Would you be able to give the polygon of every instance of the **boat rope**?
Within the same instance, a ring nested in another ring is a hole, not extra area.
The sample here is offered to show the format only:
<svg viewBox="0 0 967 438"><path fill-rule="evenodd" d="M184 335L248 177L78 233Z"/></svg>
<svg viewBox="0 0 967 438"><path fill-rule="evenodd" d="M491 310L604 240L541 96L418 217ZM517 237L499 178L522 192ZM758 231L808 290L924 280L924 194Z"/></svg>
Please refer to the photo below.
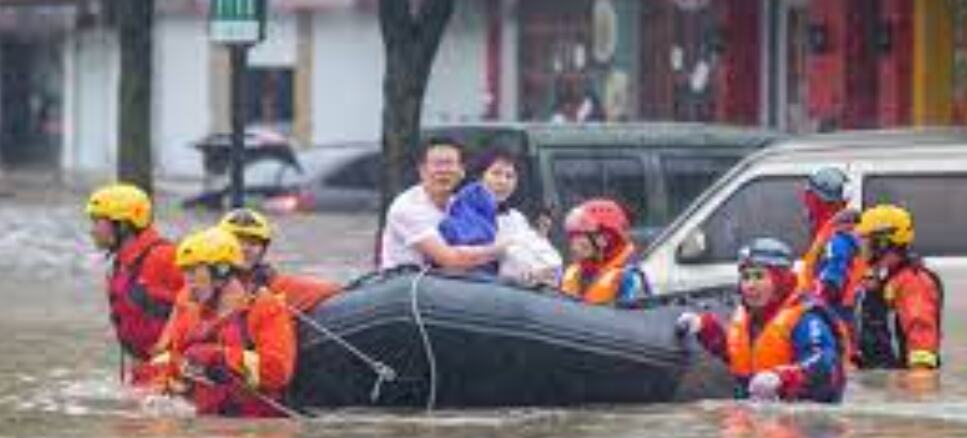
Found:
<svg viewBox="0 0 967 438"><path fill-rule="evenodd" d="M234 386L242 388L246 392L286 416L298 420L302 420L308 418L308 416L300 413L263 393L257 389L250 386L241 380L238 376L230 372L228 374ZM214 388L219 386L206 376L203 371L193 367L186 367L182 371L182 375L185 379L197 384L200 384Z"/></svg>
<svg viewBox="0 0 967 438"><path fill-rule="evenodd" d="M430 387L426 404L426 411L431 413L435 406L437 386L436 361L435 357L427 330L418 306L418 296L419 284L426 275L430 268L424 268L413 278L410 289L411 305L412 314L423 344L427 359L430 377Z"/></svg>
<svg viewBox="0 0 967 438"><path fill-rule="evenodd" d="M341 336L309 317L302 311L286 303L287 309L300 321L324 336L334 341L369 366L376 376L376 379L370 393L370 400L372 404L379 400L382 384L386 382L393 382L397 377L397 373L393 368L382 362L373 358L365 353Z"/></svg>

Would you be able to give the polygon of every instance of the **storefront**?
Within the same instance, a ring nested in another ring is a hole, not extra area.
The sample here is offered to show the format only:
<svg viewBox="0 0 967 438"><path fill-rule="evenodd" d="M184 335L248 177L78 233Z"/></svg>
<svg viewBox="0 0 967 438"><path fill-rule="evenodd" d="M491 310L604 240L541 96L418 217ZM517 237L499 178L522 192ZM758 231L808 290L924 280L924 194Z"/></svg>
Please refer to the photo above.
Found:
<svg viewBox="0 0 967 438"><path fill-rule="evenodd" d="M728 2L701 0L662 0L645 2L633 0L588 0L561 2L550 0L530 0L519 4L520 101L519 116L527 120L578 121L669 120L723 122L756 125L759 121L760 17L758 0L735 0Z"/></svg>
<svg viewBox="0 0 967 438"><path fill-rule="evenodd" d="M76 20L75 6L70 4L53 4L28 7L0 6L0 161L6 165L31 165L58 166L64 134L65 72L65 42L67 33L72 29Z"/></svg>

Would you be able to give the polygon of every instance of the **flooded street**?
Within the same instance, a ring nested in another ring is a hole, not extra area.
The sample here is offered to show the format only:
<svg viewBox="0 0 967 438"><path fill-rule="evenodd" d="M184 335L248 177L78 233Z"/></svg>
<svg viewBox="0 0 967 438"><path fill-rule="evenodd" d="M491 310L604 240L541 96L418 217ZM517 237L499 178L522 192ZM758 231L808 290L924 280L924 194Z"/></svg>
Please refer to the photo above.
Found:
<svg viewBox="0 0 967 438"><path fill-rule="evenodd" d="M292 437L372 435L471 437L489 436L626 437L634 436L723 437L967 437L967 354L967 330L962 319L967 303L956 291L949 291L946 312L945 367L939 381L899 373L853 374L845 403L840 406L754 406L725 401L707 401L678 405L595 407L576 409L528 409L422 412L377 411L356 409L320 412L312 419L259 421L192 418L182 404L147 404L117 384L118 353L109 324L100 281L105 262L88 242L80 195L0 198L0 270L2 274L0 318L0 436L186 437L207 436ZM277 262L289 270L309 272L345 281L367 271L370 264L376 218L356 215L278 217L279 236L273 247ZM216 220L212 214L189 214L163 206L159 217L165 233L176 236Z"/></svg>

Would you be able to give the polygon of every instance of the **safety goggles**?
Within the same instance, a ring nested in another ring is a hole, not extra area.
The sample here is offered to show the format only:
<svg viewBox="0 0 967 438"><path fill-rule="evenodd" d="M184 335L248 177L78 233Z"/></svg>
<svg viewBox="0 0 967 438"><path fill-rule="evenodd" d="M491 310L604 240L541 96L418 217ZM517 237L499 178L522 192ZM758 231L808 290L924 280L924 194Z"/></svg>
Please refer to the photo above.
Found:
<svg viewBox="0 0 967 438"><path fill-rule="evenodd" d="M768 274L767 270L762 268L748 267L750 268L745 268L740 271L740 281L744 282L751 281L760 281L766 278Z"/></svg>
<svg viewBox="0 0 967 438"><path fill-rule="evenodd" d="M241 210L232 214L228 221L230 223L237 226L244 227L248 227L260 225L258 219L249 211L245 210Z"/></svg>

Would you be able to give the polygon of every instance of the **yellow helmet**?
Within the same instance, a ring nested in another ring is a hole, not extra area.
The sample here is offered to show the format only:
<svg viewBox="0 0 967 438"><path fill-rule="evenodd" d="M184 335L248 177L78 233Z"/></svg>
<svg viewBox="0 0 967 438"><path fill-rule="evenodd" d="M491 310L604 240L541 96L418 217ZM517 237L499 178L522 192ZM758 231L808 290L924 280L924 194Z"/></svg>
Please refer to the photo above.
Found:
<svg viewBox="0 0 967 438"><path fill-rule="evenodd" d="M151 221L151 202L147 194L139 188L129 184L119 183L106 186L96 191L89 197L86 207L86 211L89 216L96 218L104 218L114 221L127 221L139 229L147 227Z"/></svg>
<svg viewBox="0 0 967 438"><path fill-rule="evenodd" d="M180 269L201 264L212 265L226 264L235 267L241 266L243 262L243 256L241 246L236 237L231 233L219 227L212 227L205 230L191 234L182 240L176 251L175 263Z"/></svg>
<svg viewBox="0 0 967 438"><path fill-rule="evenodd" d="M900 246L906 246L913 242L914 236L914 226L912 217L907 210L892 204L882 204L866 210L862 215L856 230L861 236L870 236L879 235L883 236L892 244Z"/></svg>
<svg viewBox="0 0 967 438"><path fill-rule="evenodd" d="M239 237L247 237L259 239L265 241L271 241L272 235L272 229L267 219L261 214L251 209L244 208L240 208L231 211L224 215L218 225L221 228L234 234Z"/></svg>

